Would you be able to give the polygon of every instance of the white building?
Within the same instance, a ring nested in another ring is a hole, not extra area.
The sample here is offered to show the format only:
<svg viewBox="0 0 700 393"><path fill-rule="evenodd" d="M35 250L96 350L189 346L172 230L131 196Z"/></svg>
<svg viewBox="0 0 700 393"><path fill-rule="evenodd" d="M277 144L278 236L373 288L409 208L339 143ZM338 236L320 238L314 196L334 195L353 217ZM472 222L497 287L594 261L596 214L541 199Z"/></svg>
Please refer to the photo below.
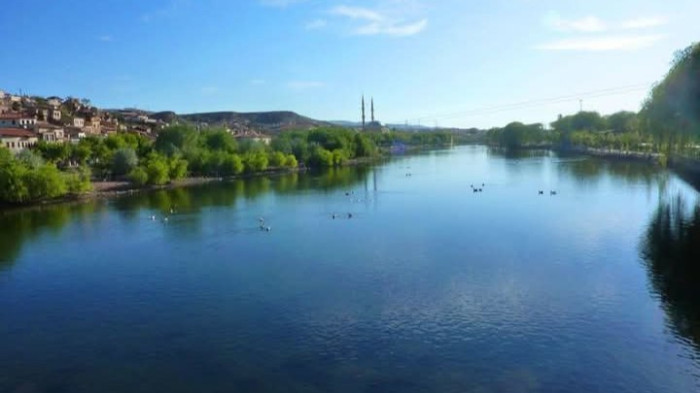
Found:
<svg viewBox="0 0 700 393"><path fill-rule="evenodd" d="M36 123L36 117L23 114L15 113L2 113L0 116L0 128L29 128L33 127Z"/></svg>
<svg viewBox="0 0 700 393"><path fill-rule="evenodd" d="M14 153L17 153L36 144L38 140L37 136L31 131L19 128L0 128L0 145L5 147Z"/></svg>
<svg viewBox="0 0 700 393"><path fill-rule="evenodd" d="M53 96L54 97L49 97L47 100L47 104L55 108L59 107L62 103L62 102L61 98Z"/></svg>
<svg viewBox="0 0 700 393"><path fill-rule="evenodd" d="M36 124L33 130L37 133L39 138L43 141L50 142L60 142L64 141L65 137L64 128L59 126L43 122Z"/></svg>

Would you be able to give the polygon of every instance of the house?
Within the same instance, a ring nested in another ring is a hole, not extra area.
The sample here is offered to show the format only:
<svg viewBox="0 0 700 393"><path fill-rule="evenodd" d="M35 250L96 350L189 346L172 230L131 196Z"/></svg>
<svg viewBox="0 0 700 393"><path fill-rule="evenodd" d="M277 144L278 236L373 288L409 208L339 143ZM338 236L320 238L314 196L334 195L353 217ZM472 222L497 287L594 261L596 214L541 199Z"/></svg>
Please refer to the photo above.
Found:
<svg viewBox="0 0 700 393"><path fill-rule="evenodd" d="M0 115L0 128L30 128L36 124L36 118L37 117L19 113L4 113Z"/></svg>
<svg viewBox="0 0 700 393"><path fill-rule="evenodd" d="M0 101L0 114L2 114L7 113L11 111L11 107L3 101Z"/></svg>
<svg viewBox="0 0 700 393"><path fill-rule="evenodd" d="M33 107L35 107L37 104L36 98L28 96L23 96L21 101L23 105Z"/></svg>
<svg viewBox="0 0 700 393"><path fill-rule="evenodd" d="M38 121L45 121L48 119L49 115L49 108L45 106L36 106L38 107L26 108L25 109L25 115L38 117L37 118Z"/></svg>
<svg viewBox="0 0 700 393"><path fill-rule="evenodd" d="M93 116L84 122L84 131L89 134L99 134L101 131L101 122L100 117L96 116Z"/></svg>
<svg viewBox="0 0 700 393"><path fill-rule="evenodd" d="M271 137L268 136L255 131L240 131L233 134L234 138L239 141L249 141L261 143L268 146L271 142Z"/></svg>
<svg viewBox="0 0 700 393"><path fill-rule="evenodd" d="M62 103L63 102L61 98L60 97L52 96L53 97L48 97L46 101L48 105L52 106L51 107L55 108L59 107Z"/></svg>
<svg viewBox="0 0 700 393"><path fill-rule="evenodd" d="M107 135L117 133L119 127L118 123L109 122L105 122L101 127L101 129L100 133L104 135Z"/></svg>
<svg viewBox="0 0 700 393"><path fill-rule="evenodd" d="M63 102L63 105L67 107L70 111L75 112L76 112L80 111L83 107L79 99L70 97Z"/></svg>
<svg viewBox="0 0 700 393"><path fill-rule="evenodd" d="M60 110L58 109L54 109L51 111L50 118L50 119L56 122L58 122L61 120L62 114Z"/></svg>
<svg viewBox="0 0 700 393"><path fill-rule="evenodd" d="M85 125L85 121L84 119L79 117L75 117L74 119L73 117L73 127L82 129Z"/></svg>
<svg viewBox="0 0 700 393"><path fill-rule="evenodd" d="M48 142L63 142L65 138L65 133L63 127L58 126L44 122L39 122L34 126L33 130L37 133L40 140Z"/></svg>
<svg viewBox="0 0 700 393"><path fill-rule="evenodd" d="M18 128L0 128L0 145L5 147L14 153L17 153L25 149L36 145L38 139L35 133L26 129Z"/></svg>
<svg viewBox="0 0 700 393"><path fill-rule="evenodd" d="M86 133L80 128L72 127L66 127L64 131L64 135L66 139L72 143L77 143L82 139L86 137Z"/></svg>

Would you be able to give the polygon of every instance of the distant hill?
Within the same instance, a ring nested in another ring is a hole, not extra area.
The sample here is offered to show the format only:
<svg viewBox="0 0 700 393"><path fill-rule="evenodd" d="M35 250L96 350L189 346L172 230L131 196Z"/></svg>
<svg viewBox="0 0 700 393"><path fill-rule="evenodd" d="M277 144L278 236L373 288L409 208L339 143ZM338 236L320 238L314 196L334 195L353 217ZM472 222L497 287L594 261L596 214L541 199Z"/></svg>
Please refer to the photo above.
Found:
<svg viewBox="0 0 700 393"><path fill-rule="evenodd" d="M178 116L175 112L169 111L163 111L165 112L160 112L150 113L148 116L157 120L161 120L165 122L166 123L171 123L177 120L178 120Z"/></svg>
<svg viewBox="0 0 700 393"><path fill-rule="evenodd" d="M357 128L361 127L361 123L359 122L348 121L338 120L330 120L332 121L328 121L328 123L339 126L343 127L352 128Z"/></svg>
<svg viewBox="0 0 700 393"><path fill-rule="evenodd" d="M236 132L259 132L267 134L276 134L285 130L300 129L308 129L321 126L328 126L329 123L309 118L290 111L253 112L245 113L228 111L226 112L220 112L198 113L177 115L172 112L160 112L151 114L150 117L170 123L176 120L215 126L219 125L228 127Z"/></svg>

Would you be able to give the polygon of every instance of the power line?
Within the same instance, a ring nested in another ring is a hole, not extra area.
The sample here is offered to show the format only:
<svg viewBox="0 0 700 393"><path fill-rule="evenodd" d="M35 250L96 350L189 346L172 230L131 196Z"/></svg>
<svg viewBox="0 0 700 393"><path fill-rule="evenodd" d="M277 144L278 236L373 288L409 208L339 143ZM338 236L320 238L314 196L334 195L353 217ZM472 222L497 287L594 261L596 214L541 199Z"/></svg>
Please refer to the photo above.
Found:
<svg viewBox="0 0 700 393"><path fill-rule="evenodd" d="M636 91L649 89L650 83L644 83L591 91L556 97L530 100L507 104L471 109L448 113L428 115L414 118L410 122L420 122L423 120L448 119L458 117L465 117L478 116L507 111L552 104L574 101L578 101L582 102L583 98L595 98L629 93Z"/></svg>

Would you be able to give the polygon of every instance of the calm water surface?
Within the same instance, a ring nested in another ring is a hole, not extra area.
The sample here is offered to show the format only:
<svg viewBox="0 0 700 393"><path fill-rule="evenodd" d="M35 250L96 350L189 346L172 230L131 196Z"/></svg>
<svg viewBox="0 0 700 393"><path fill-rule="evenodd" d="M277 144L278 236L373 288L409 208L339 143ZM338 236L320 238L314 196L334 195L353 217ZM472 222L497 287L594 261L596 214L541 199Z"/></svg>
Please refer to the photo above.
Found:
<svg viewBox="0 0 700 393"><path fill-rule="evenodd" d="M344 168L317 174L298 174L144 194L118 199L0 214L0 392L691 392L700 390L700 215L697 192L673 174L642 165L532 152L525 155L502 154L482 147L464 147L397 159L375 168ZM273 229L269 233L258 229L259 216ZM483 193L473 194L469 186L483 183ZM160 220L173 207L175 211L166 224Z"/></svg>

